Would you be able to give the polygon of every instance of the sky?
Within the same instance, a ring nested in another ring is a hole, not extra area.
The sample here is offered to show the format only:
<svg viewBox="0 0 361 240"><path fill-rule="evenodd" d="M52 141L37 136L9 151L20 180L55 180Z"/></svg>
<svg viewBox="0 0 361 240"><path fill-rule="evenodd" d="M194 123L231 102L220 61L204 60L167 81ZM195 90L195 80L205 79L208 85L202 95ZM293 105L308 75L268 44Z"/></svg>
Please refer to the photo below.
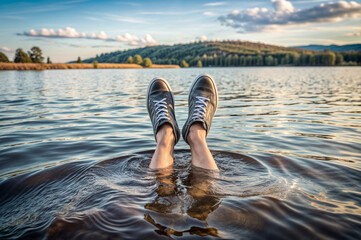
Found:
<svg viewBox="0 0 361 240"><path fill-rule="evenodd" d="M223 40L239 40L257 42L285 46L293 46L315 44L329 45L334 44L342 45L346 44L361 43L361 0L351 1L295 0L227 0L223 1L199 0L185 0L181 1L163 0L116 1L112 0L72 0L64 1L42 0L0 0L0 51L4 53L13 61L15 49L20 48L26 51L30 50L32 46L38 46L42 49L44 58L49 57L54 62L64 62L76 60L79 56L84 59L103 53L155 45L168 45L198 41Z"/></svg>

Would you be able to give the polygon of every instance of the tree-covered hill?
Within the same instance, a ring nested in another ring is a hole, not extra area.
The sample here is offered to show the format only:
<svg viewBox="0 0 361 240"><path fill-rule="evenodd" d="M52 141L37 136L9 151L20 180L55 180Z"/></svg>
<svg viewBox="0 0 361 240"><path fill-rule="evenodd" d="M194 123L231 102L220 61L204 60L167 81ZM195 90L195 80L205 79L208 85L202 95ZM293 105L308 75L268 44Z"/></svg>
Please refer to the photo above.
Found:
<svg viewBox="0 0 361 240"><path fill-rule="evenodd" d="M292 48L299 48L307 50L319 51L323 51L327 49L331 51L337 52L356 51L361 51L361 44L350 44L346 45L314 45L296 46Z"/></svg>
<svg viewBox="0 0 361 240"><path fill-rule="evenodd" d="M150 58L154 64L175 64L183 66L240 66L265 66L288 65L309 65L313 66L320 65L361 65L361 52L349 52L335 53L330 51L318 52L302 49L297 49L265 44L242 41L218 41L216 42L201 42L185 44L152 46L148 47L127 50L101 54L100 56L84 60L83 62L89 63L95 60L101 63L123 63L127 62L130 56L139 55L144 58Z"/></svg>

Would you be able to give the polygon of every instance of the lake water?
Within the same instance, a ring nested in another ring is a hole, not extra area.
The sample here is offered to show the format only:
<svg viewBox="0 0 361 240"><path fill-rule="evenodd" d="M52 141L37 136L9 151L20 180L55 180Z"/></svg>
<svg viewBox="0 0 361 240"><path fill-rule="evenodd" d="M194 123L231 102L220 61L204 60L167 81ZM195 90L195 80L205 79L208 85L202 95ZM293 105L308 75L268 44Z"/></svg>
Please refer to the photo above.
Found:
<svg viewBox="0 0 361 240"><path fill-rule="evenodd" d="M282 239L361 239L361 67L314 68L302 67L284 67L260 68L152 69L16 71L4 71L0 73L0 239L167 239L171 238ZM181 128L187 117L187 93L192 82L199 73L209 73L215 78L219 94L219 105L207 141L220 169L219 173L191 167L189 146L182 140L176 145L174 165L172 169L153 171L147 168L155 147L152 128L145 104L145 96L148 83L155 75L167 79L175 94L175 106L178 123Z"/></svg>

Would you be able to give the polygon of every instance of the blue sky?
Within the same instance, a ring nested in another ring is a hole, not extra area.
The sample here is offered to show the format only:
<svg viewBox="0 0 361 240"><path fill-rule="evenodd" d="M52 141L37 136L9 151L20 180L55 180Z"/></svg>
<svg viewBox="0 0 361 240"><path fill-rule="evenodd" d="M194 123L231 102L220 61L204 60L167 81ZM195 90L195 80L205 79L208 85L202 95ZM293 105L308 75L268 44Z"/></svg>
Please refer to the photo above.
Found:
<svg viewBox="0 0 361 240"><path fill-rule="evenodd" d="M355 1L289 0L263 0L249 1L237 0L213 1L209 0L189 1L164 1L160 0L150 1L79 0L57 1L48 0L20 1L16 0L10 1L0 0L0 50L13 60L14 52L18 47L28 51L32 46L39 46L42 50L45 57L50 56L53 62L64 62L74 60L79 56L83 59L102 53L152 45L187 43L194 41L217 40L245 40L287 46L314 44L340 44L361 43L361 0Z"/></svg>

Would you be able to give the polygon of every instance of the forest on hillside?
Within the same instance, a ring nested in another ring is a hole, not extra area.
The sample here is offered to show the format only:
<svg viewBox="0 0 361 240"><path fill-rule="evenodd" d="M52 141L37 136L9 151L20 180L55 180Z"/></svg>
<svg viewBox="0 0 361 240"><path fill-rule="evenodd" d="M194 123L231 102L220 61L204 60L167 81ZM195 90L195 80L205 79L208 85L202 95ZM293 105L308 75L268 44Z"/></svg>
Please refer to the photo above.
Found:
<svg viewBox="0 0 361 240"><path fill-rule="evenodd" d="M242 41L220 41L215 42L201 42L185 44L153 46L101 54L94 57L83 61L90 63L95 60L101 63L130 63L131 57L138 55L144 58L149 58L155 64L177 64L183 67L192 66L198 67L219 66L276 66L280 65L303 66L323 66L346 65L352 66L361 65L361 51L338 52L334 52L327 50L320 52L301 49L290 48L272 45Z"/></svg>

